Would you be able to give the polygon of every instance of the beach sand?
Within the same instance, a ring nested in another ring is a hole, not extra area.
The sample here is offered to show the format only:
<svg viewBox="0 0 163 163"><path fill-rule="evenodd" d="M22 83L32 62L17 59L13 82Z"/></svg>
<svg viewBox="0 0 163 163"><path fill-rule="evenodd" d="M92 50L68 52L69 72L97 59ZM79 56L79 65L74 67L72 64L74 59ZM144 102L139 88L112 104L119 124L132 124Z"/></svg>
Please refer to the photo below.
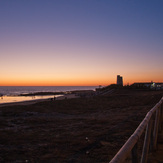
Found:
<svg viewBox="0 0 163 163"><path fill-rule="evenodd" d="M54 98L44 98L46 99L41 99L31 100L16 102L12 102L4 103L0 103L0 107L8 106L23 105L30 105L40 102L50 101L54 100ZM79 98L79 96L77 96L74 94L66 94L64 95L63 95L56 97L55 100L60 100L69 99L72 98L70 99L75 98Z"/></svg>
<svg viewBox="0 0 163 163"><path fill-rule="evenodd" d="M103 96L96 96L88 98L79 98L68 96L62 99L53 101L49 100L22 103L12 104L0 107L0 162L77 162L94 162L101 163L109 162L111 159L134 131L150 109L160 100L163 95L163 91L147 91L125 90L117 90L110 94Z"/></svg>

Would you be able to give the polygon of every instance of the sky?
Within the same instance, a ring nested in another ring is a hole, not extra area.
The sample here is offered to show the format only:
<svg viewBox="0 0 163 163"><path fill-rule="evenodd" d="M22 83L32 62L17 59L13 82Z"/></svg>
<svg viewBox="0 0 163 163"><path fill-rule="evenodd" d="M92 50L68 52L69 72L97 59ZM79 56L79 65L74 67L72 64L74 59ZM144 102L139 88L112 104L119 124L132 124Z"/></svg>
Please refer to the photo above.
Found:
<svg viewBox="0 0 163 163"><path fill-rule="evenodd" d="M116 76L119 75L123 76L124 84L131 84L135 82L163 82L163 0L83 0L0 0L0 64L1 68L0 75L0 86L85 86L108 85L116 82Z"/></svg>

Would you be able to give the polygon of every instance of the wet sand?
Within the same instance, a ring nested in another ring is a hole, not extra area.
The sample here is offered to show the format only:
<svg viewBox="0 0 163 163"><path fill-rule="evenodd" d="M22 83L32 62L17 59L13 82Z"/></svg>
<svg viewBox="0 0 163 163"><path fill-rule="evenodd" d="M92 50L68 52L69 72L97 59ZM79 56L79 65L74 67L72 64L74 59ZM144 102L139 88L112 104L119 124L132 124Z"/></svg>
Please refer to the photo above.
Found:
<svg viewBox="0 0 163 163"><path fill-rule="evenodd" d="M45 98L43 99L29 100L26 101L14 102L0 103L0 107L8 106L23 105L29 105L34 104L40 102L51 101L55 99L53 98ZM55 100L60 100L69 99L72 98L70 99L75 98L79 98L79 96L77 96L74 94L66 94L68 95L64 95L56 97Z"/></svg>
<svg viewBox="0 0 163 163"><path fill-rule="evenodd" d="M111 159L134 131L150 109L160 100L163 95L163 91L146 91L124 90L117 90L110 94L102 96L96 96L88 98L68 98L61 100L49 101L40 101L36 103L26 103L2 106L0 110L0 162L86 162L103 162L101 163L109 162Z"/></svg>

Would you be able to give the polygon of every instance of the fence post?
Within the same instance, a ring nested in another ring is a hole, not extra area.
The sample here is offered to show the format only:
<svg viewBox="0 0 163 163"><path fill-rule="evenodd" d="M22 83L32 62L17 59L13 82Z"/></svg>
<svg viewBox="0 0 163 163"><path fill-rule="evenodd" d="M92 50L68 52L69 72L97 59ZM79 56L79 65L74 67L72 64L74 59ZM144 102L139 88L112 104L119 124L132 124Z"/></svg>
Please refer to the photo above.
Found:
<svg viewBox="0 0 163 163"><path fill-rule="evenodd" d="M155 115L154 113L151 117L151 122L152 120L151 124L152 122L151 127L151 135L150 142L150 146L149 150L152 152L154 148L153 146L154 144L154 136L152 131L154 130L155 120Z"/></svg>
<svg viewBox="0 0 163 163"><path fill-rule="evenodd" d="M146 128L146 130L144 142L142 154L141 158L141 162L139 163L146 163L148 158L148 154L150 142L151 134L152 120L150 119Z"/></svg>
<svg viewBox="0 0 163 163"><path fill-rule="evenodd" d="M138 163L138 141L134 146L132 150L132 163Z"/></svg>
<svg viewBox="0 0 163 163"><path fill-rule="evenodd" d="M161 110L161 104L158 109L159 109L159 120L158 124L159 122L158 126L159 124L158 128L158 132L161 133L162 125Z"/></svg>
<svg viewBox="0 0 163 163"><path fill-rule="evenodd" d="M163 125L162 127L163 119L163 103L161 103L160 110L160 117L161 129L162 131Z"/></svg>
<svg viewBox="0 0 163 163"><path fill-rule="evenodd" d="M153 135L153 144L154 142L153 146L153 150L156 150L157 144L158 131L159 125L159 108L157 108L156 112L155 121Z"/></svg>

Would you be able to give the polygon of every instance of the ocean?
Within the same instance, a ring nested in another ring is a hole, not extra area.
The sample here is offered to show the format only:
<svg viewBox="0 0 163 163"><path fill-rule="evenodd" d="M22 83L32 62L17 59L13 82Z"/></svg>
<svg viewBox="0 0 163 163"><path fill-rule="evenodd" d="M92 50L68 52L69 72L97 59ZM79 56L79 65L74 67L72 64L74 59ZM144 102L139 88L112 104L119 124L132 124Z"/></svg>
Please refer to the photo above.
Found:
<svg viewBox="0 0 163 163"><path fill-rule="evenodd" d="M0 86L0 94L7 95L17 95L29 93L42 92L62 92L78 90L96 90L94 89L98 87L96 86Z"/></svg>
<svg viewBox="0 0 163 163"><path fill-rule="evenodd" d="M94 89L98 87L96 86L0 86L0 104L4 103L17 102L33 100L40 99L45 99L54 97L54 95L46 96L47 95L41 96L35 96L33 97L29 96L25 97L23 96L19 96L17 95L24 94L40 92L64 92L68 91L83 90L96 90Z"/></svg>

